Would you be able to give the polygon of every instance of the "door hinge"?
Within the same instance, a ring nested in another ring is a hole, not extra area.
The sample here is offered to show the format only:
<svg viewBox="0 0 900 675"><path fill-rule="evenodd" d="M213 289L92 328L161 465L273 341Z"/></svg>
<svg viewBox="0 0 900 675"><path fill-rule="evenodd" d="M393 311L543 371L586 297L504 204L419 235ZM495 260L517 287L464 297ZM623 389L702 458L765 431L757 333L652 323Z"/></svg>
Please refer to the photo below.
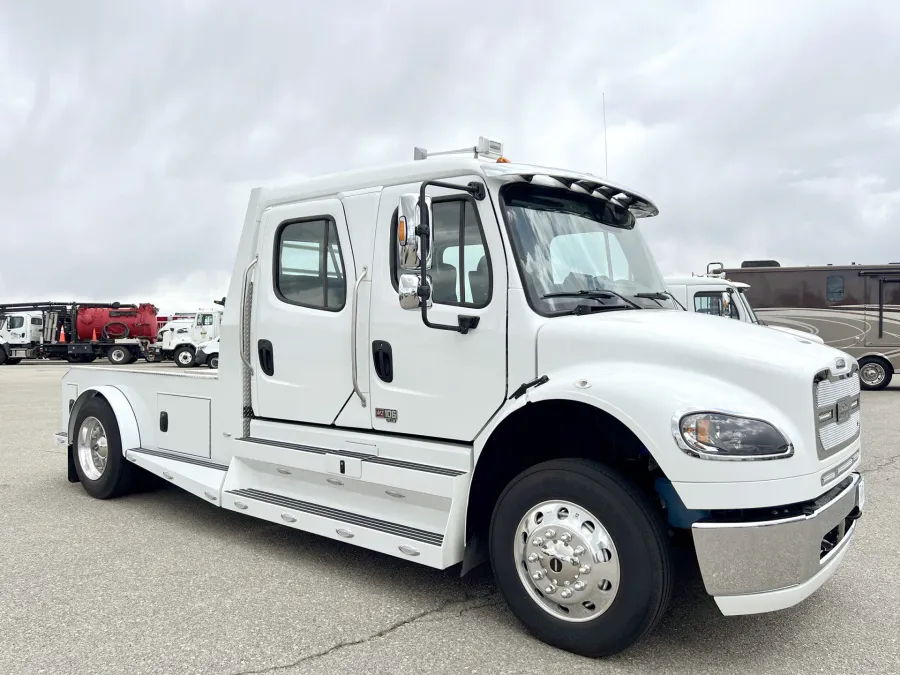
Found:
<svg viewBox="0 0 900 675"><path fill-rule="evenodd" d="M541 385L545 383L549 380L548 376L544 375L536 379L521 385L512 393L508 400L518 399L527 392L527 390Z"/></svg>

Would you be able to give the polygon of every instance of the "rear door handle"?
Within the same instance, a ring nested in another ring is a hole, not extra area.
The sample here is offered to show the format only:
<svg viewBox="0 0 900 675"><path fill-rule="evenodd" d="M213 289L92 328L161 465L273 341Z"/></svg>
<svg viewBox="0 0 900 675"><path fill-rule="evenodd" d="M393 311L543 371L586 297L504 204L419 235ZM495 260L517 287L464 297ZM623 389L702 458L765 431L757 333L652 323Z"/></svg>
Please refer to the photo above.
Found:
<svg viewBox="0 0 900 675"><path fill-rule="evenodd" d="M259 340L258 344L259 364L263 372L268 376L272 376L274 373L274 350L271 342L267 340Z"/></svg>

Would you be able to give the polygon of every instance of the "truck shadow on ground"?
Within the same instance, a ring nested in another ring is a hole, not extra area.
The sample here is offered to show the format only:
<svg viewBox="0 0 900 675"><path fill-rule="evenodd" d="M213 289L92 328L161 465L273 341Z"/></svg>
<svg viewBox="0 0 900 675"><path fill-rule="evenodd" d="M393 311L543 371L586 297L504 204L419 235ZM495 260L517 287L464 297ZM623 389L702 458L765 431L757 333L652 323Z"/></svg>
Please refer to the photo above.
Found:
<svg viewBox="0 0 900 675"><path fill-rule="evenodd" d="M167 527L203 533L204 539L222 541L222 547L237 548L257 558L267 558L296 569L299 577L331 573L337 568L348 586L361 585L387 603L408 603L417 607L486 598L496 600L479 607L479 622L496 624L512 640L536 642L515 619L498 596L489 564L484 564L460 579L460 565L441 571L344 543L217 508L165 483L123 500L136 510L152 512L153 519ZM732 666L749 665L776 651L789 650L792 641L801 639L810 621L810 607L803 605L773 614L725 618L705 591L693 551L679 547L675 554L676 573L671 606L659 626L638 645L608 660L641 673L651 664L658 666L663 653L665 662L674 662L681 657L714 665L726 657ZM559 652L561 658L582 658ZM832 611L821 606L811 611Z"/></svg>

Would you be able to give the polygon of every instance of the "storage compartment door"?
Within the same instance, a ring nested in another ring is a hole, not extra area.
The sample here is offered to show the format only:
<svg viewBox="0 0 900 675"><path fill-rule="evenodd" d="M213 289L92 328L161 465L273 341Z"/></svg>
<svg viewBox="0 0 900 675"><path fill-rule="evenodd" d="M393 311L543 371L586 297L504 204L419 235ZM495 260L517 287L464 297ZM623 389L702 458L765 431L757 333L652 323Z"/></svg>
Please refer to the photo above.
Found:
<svg viewBox="0 0 900 675"><path fill-rule="evenodd" d="M157 394L157 423L156 436L158 450L210 458L211 433L211 399L167 394Z"/></svg>

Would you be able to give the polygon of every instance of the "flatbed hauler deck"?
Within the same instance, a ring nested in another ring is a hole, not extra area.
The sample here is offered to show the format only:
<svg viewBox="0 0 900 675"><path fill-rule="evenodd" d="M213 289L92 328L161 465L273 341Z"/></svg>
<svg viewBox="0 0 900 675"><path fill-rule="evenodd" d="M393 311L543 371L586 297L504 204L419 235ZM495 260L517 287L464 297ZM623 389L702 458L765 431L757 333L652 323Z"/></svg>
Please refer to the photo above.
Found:
<svg viewBox="0 0 900 675"><path fill-rule="evenodd" d="M60 442L69 448L69 478L101 500L126 493L141 470L161 477L217 506L440 569L462 562L462 573L489 559L505 601L528 629L545 642L586 656L610 655L640 640L663 616L674 580L670 551L674 529L690 533L707 590L725 615L764 612L791 606L817 590L841 564L863 509L858 366L853 359L831 348L780 332L676 310L635 221L658 213L648 198L588 174L509 163L497 156L498 144L482 139L469 157L416 155L425 160L252 191L236 258L220 338L222 360L217 374L74 367L63 377Z"/></svg>

